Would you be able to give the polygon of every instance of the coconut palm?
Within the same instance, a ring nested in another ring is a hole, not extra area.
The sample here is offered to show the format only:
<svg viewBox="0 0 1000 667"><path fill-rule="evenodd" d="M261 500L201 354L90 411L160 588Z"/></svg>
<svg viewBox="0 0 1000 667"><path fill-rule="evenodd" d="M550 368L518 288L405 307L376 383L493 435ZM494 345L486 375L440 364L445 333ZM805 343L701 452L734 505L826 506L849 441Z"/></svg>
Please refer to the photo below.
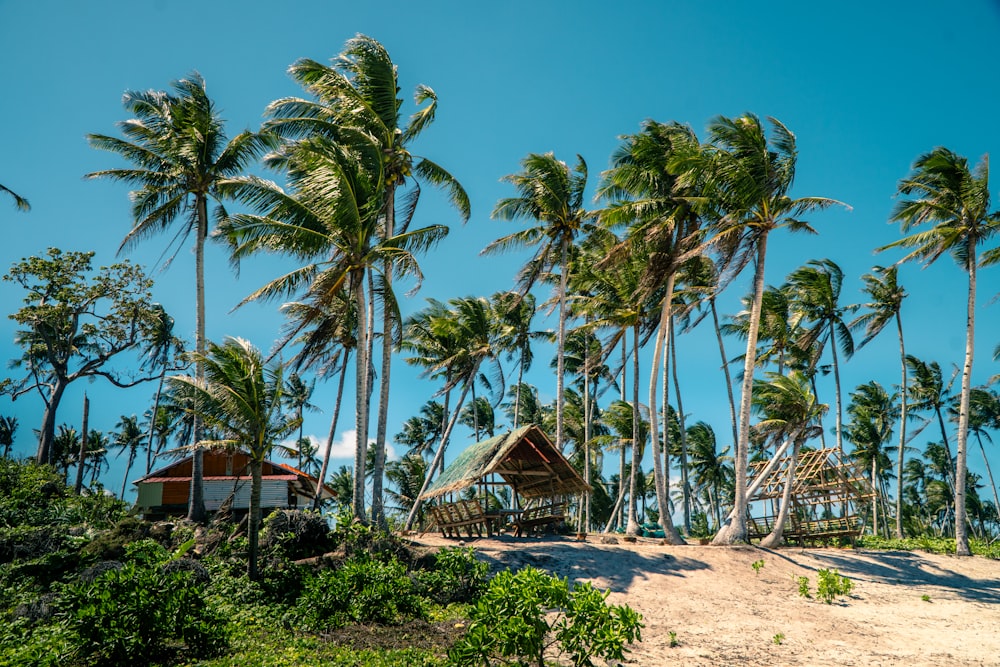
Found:
<svg viewBox="0 0 1000 667"><path fill-rule="evenodd" d="M687 439L689 446L690 464L696 488L702 489L709 499L712 515L715 519L716 530L722 522L721 510L731 492L733 473L732 466L728 463L733 458L728 455L729 447L720 450L717 445L715 434L711 426L702 420L687 427Z"/></svg>
<svg viewBox="0 0 1000 667"><path fill-rule="evenodd" d="M994 390L982 387L972 388L970 398L969 431L974 433L981 452L994 499L994 507L1000 507L1000 499L983 442L983 438L992 443L992 439L989 433L989 429L1000 429L1000 395ZM950 409L952 419L957 420L958 416L954 402Z"/></svg>
<svg viewBox="0 0 1000 667"><path fill-rule="evenodd" d="M899 434L897 452L896 538L903 539L903 477L907 431L908 405L908 380L905 348L901 315L902 304L907 295L906 290L898 283L898 266L887 267L874 266L871 273L861 276L864 283L863 290L871 301L863 305L864 311L849 325L853 329L863 328L865 336L856 348L860 349L872 340L891 322L895 322L899 342L901 374L899 397L900 404L899 415Z"/></svg>
<svg viewBox="0 0 1000 667"><path fill-rule="evenodd" d="M297 138L321 135L343 144L355 144L360 135L379 146L384 180L381 204L382 238L389 239L407 231L419 201L422 181L443 189L465 223L470 215L470 203L464 189L452 175L431 160L410 154L410 146L434 120L438 100L433 88L417 85L414 99L419 108L405 123L401 122L397 69L383 45L368 36L359 34L347 42L343 50L329 66L307 59L300 59L289 68L289 75L316 99L286 98L275 101L267 109L271 118L266 126L284 137ZM377 429L372 519L381 524L385 523L381 508L381 483L385 454L392 349L399 341L400 319L391 284L395 275L411 273L404 263L397 267L397 258L387 253L381 259L380 273L383 325L380 389Z"/></svg>
<svg viewBox="0 0 1000 667"><path fill-rule="evenodd" d="M941 369L937 362L925 362L912 355L907 355L906 360L909 377L913 379L908 385L910 405L914 411L931 411L936 419L940 429L943 454L947 463L945 479L954 489L955 479L955 468L944 417L944 412L951 400L950 393L955 378L954 373L946 384Z"/></svg>
<svg viewBox="0 0 1000 667"><path fill-rule="evenodd" d="M791 491L794 483L797 455L803 443L818 434L822 417L828 409L827 405L818 403L805 374L800 371L792 371L787 375L768 374L767 380L756 380L753 393L755 408L764 418L754 425L755 432L776 442L787 441L791 442L791 453L787 460L787 472L780 506L774 527L770 534L761 540L760 547L773 548L781 543L785 523L789 514L791 502Z"/></svg>
<svg viewBox="0 0 1000 667"><path fill-rule="evenodd" d="M397 461L392 461L386 464L386 477L391 486L387 493L390 504L388 509L404 516L408 514L413 505L423 481L427 477L426 462L418 453L409 453ZM417 522L422 524L423 516L418 513Z"/></svg>
<svg viewBox="0 0 1000 667"><path fill-rule="evenodd" d="M236 338L229 338L222 344L209 343L207 354L199 359L205 374L204 380L189 376L173 376L169 381L173 395L191 401L194 411L210 429L217 431L221 437L201 442L198 446L236 448L245 450L250 457L251 489L248 524L249 551L248 578L258 580L258 548L261 519L261 499L263 464L277 443L298 428L297 418L281 413L284 382L282 365L275 363L267 366L262 355L250 342Z"/></svg>
<svg viewBox="0 0 1000 667"><path fill-rule="evenodd" d="M0 444L3 448L3 458L9 458L11 448L13 444L15 434L18 427L18 421L16 417L8 416L0 416Z"/></svg>
<svg viewBox="0 0 1000 667"><path fill-rule="evenodd" d="M842 452L842 410L839 361L837 354L838 346L846 360L854 354L854 341L845 317L857 311L860 306L856 304L844 305L840 302L843 273L839 266L829 259L811 261L791 273L787 280L787 289L795 316L812 325L804 328L796 343L800 349L809 351L811 372L815 370L819 358L828 341L832 358L835 392L835 426L838 452Z"/></svg>
<svg viewBox="0 0 1000 667"><path fill-rule="evenodd" d="M319 408L310 402L315 385L315 379L308 383L304 381L299 373L292 371L287 378L283 394L283 403L286 408L290 409L299 423L298 436L296 440L296 446L298 450L298 459L297 464L300 469L304 469L304 457L306 453L303 448L303 442L309 443L308 439L304 439L304 423L303 418L305 410L315 411Z"/></svg>
<svg viewBox="0 0 1000 667"><path fill-rule="evenodd" d="M141 351L141 368L159 368L159 378L150 415L158 412L164 384L167 372L173 370L182 370L184 362L180 357L185 348L184 342L173 334L174 320L160 304L152 304L152 312L151 325L146 342ZM150 419L147 432L146 455L146 475L151 471L152 463L155 419Z"/></svg>
<svg viewBox="0 0 1000 667"><path fill-rule="evenodd" d="M566 298L570 269L570 248L581 233L586 233L595 214L584 207L584 196L588 174L586 162L579 155L573 168L556 158L553 153L527 155L521 162L522 172L503 177L504 181L513 185L518 196L499 200L490 215L494 219L505 221L528 219L538 224L495 240L483 250L483 255L531 247L537 248L519 275L520 292L525 295L544 273L558 269L560 282L557 291L559 317L556 341L557 350L555 446L559 449L563 448L564 365L563 358L568 311Z"/></svg>
<svg viewBox="0 0 1000 667"><path fill-rule="evenodd" d="M892 436L892 432L899 415L899 411L895 404L895 397L890 395L878 382L871 381L857 387L851 395L851 402L847 409L848 414L851 420L844 430L845 437L855 445L850 455L863 469L869 472L872 487L876 492L873 502L873 534L877 534L879 527L878 501L882 484L882 473L891 467L888 455L885 448Z"/></svg>
<svg viewBox="0 0 1000 667"><path fill-rule="evenodd" d="M112 436L110 446L119 450L118 456L127 454L126 466L124 472L120 498L124 499L130 470L133 465L145 435L140 427L137 416L133 414L130 416L122 415L115 428L117 429Z"/></svg>
<svg viewBox="0 0 1000 667"><path fill-rule="evenodd" d="M677 164L685 164L702 151L697 138L689 127L674 123L663 124L647 120L640 133L626 137L613 155L611 168L604 172L598 194L609 201L609 206L601 212L602 223L611 226L629 225L629 237L641 237L649 249L649 259L642 278L640 295L649 300L658 292L655 302L660 314L650 373L648 406L651 414L650 426L652 443L660 443L657 419L657 387L660 361L670 347L669 335L676 277L682 266L705 250L704 238L707 232L702 217L692 202L703 199L702 180L696 176L678 177ZM659 508L668 505L669 485L659 445L653 445L654 474ZM664 512L659 518L667 539L673 543L684 543L669 517ZM664 411L667 403L667 390L664 384Z"/></svg>
<svg viewBox="0 0 1000 667"><path fill-rule="evenodd" d="M172 84L174 93L158 91L127 91L123 97L123 106L136 117L118 123L124 138L89 133L88 140L92 147L112 152L131 162L133 166L88 173L86 178L109 178L138 188L131 192L133 227L123 240L119 250L129 249L144 239L167 230L176 219L183 219L182 228L174 241L194 235L196 299L195 350L201 356L205 351L205 311L204 248L209 229L208 200L220 198L220 182L241 173L264 149L266 143L260 135L245 131L228 141L222 121L207 93L203 78L197 72ZM205 518L202 479L202 454L197 448L194 452L192 492L188 518L199 521ZM194 438L201 439L200 431L196 423Z"/></svg>
<svg viewBox="0 0 1000 667"><path fill-rule="evenodd" d="M13 198L16 209L25 212L30 211L30 205L27 199L22 197L13 191L1 184L0 185L0 192L4 192L8 194Z"/></svg>
<svg viewBox="0 0 1000 667"><path fill-rule="evenodd" d="M733 510L714 541L717 545L746 541L747 475L754 370L763 291L768 239L770 232L784 227L792 231L815 231L801 216L840 203L831 199L816 197L792 198L787 195L794 182L797 158L796 140L793 133L777 119L769 118L770 134L757 116L749 113L735 119L719 116L708 125L709 145L704 152L679 165L685 178L702 178L708 196L719 216L718 233L721 243L731 243L736 238L745 250L747 259L753 258L754 270L753 287L740 407L739 436L735 457L736 486Z"/></svg>
<svg viewBox="0 0 1000 667"><path fill-rule="evenodd" d="M524 386L523 379L524 373L529 370L533 360L531 341L544 335L531 329L531 324L536 311L535 297L530 294L521 295L516 292L496 293L492 298L499 319L501 344L505 350L507 361L515 360L518 371L517 381L512 387L514 394L513 413L511 417L512 428L517 429L521 424L521 391Z"/></svg>
<svg viewBox="0 0 1000 667"><path fill-rule="evenodd" d="M897 185L897 194L903 197L894 208L891 219L901 224L903 233L915 232L879 249L903 248L909 251L900 261L921 261L926 267L948 252L968 275L966 343L965 357L962 373L956 459L955 489L956 525L956 555L971 555L965 518L968 425L974 350L977 268L1000 260L1000 249L988 250L980 260L977 253L980 245L988 241L1000 228L1000 215L990 210L988 157L984 157L979 164L971 169L967 159L943 147L938 147L915 160L911 173ZM913 231L922 225L930 225L930 229Z"/></svg>

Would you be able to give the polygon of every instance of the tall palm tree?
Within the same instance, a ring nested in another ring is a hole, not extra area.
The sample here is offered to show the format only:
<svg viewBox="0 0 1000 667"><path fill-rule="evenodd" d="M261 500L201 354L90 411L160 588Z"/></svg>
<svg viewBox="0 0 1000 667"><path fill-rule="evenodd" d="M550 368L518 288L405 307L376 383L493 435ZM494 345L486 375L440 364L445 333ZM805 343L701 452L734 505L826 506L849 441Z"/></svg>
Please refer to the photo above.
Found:
<svg viewBox="0 0 1000 667"><path fill-rule="evenodd" d="M896 535L900 540L904 537L903 528L903 487L905 451L907 438L908 398L908 380L905 348L901 315L902 304L907 295L906 290L898 283L898 266L887 267L875 266L870 274L863 275L864 291L871 300L863 306L865 310L849 325L852 329L864 327L865 338L858 344L858 350L872 340L891 322L895 321L899 343L901 374L899 397L900 402L899 417L899 434L897 452Z"/></svg>
<svg viewBox="0 0 1000 667"><path fill-rule="evenodd" d="M851 402L847 410L852 422L845 427L845 437L855 445L851 455L863 469L869 471L872 487L876 492L873 502L873 534L878 534L879 527L878 512L879 491L881 487L881 473L890 467L888 456L884 448L890 441L899 412L894 403L895 399L877 382L871 381L857 387L851 395Z"/></svg>
<svg viewBox="0 0 1000 667"><path fill-rule="evenodd" d="M209 229L208 201L221 199L220 182L242 173L264 150L266 143L260 135L245 131L228 141L222 121L207 93L203 78L197 72L172 84L174 93L158 91L127 91L123 97L123 106L136 117L118 123L124 138L89 133L88 140L92 147L112 152L132 163L132 167L103 170L87 174L86 178L109 178L138 188L131 192L133 227L125 237L119 250L129 249L142 240L168 229L175 220L183 218L181 233L173 240L194 236L196 297L195 350L199 356L205 353L205 313L204 248ZM195 449L192 475L193 479L188 518L198 521L204 520L202 451ZM200 431L196 424L194 439L201 439ZM196 368L196 376L201 377L201 370Z"/></svg>
<svg viewBox="0 0 1000 667"><path fill-rule="evenodd" d="M759 544L765 548L773 548L782 542L784 525L790 511L792 487L794 483L797 455L803 443L821 430L819 423L828 406L817 401L807 377L800 371L792 371L787 375L768 374L768 379L756 381L753 394L754 406L764 417L753 427L757 434L779 441L791 441L792 452L788 458L787 471L780 508L773 530Z"/></svg>
<svg viewBox="0 0 1000 667"><path fill-rule="evenodd" d="M495 293L491 299L495 303L501 329L500 333L501 343L505 351L507 360L515 360L518 371L517 381L512 387L514 394L513 414L511 418L512 429L517 429L521 424L521 404L524 373L529 370L534 358L531 342L543 334L530 329L536 310L535 296L528 294L521 295L516 292Z"/></svg>
<svg viewBox="0 0 1000 667"><path fill-rule="evenodd" d="M145 435L140 427L137 415L127 416L123 414L116 426L116 432L112 435L111 446L119 450L118 456L127 454L126 466L123 475L122 487L119 497L124 499L129 473L135 461Z"/></svg>
<svg viewBox="0 0 1000 667"><path fill-rule="evenodd" d="M159 410L161 396L167 372L173 370L181 370L185 362L180 358L184 348L184 342L173 334L174 320L160 304L153 304L151 308L153 312L151 320L152 324L146 342L141 351L141 368L159 368L159 377L150 415L156 415ZM146 456L146 475L150 472L152 465L153 443L156 420L150 419L147 433Z"/></svg>
<svg viewBox="0 0 1000 667"><path fill-rule="evenodd" d="M172 392L177 396L191 401L194 410L209 428L217 431L222 437L201 442L199 446L246 449L250 459L251 489L248 523L249 552L248 575L251 580L259 579L258 561L263 463L277 443L298 428L298 419L282 413L283 371L281 364L266 365L262 353L247 341L230 337L221 345L210 343L207 354L198 359L205 373L204 379L188 376L174 376L169 379Z"/></svg>
<svg viewBox="0 0 1000 667"><path fill-rule="evenodd" d="M0 444L3 448L3 458L9 458L11 448L13 444L15 434L18 427L18 421L16 417L8 416L0 416Z"/></svg>
<svg viewBox="0 0 1000 667"><path fill-rule="evenodd" d="M382 239L390 239L408 229L420 197L420 181L443 189L465 223L470 215L470 200L459 182L438 164L426 158L412 155L409 148L435 118L438 99L433 89L421 84L416 87L414 101L420 108L404 123L401 118L397 68L381 43L361 33L347 42L343 50L329 66L303 58L289 67L289 74L316 99L285 98L276 101L267 108L271 119L266 126L285 137L300 138L319 134L341 143L353 144L362 134L380 148L384 186L381 198ZM380 270L383 326L379 407L377 424L373 505L373 519L384 525L381 506L381 483L385 454L392 349L399 343L400 319L392 288L393 276L409 271L397 269L395 256L387 254L382 257Z"/></svg>
<svg viewBox="0 0 1000 667"><path fill-rule="evenodd" d="M707 494L710 500L710 510L714 516L716 529L720 526L722 521L721 510L731 491L733 472L732 466L727 463L733 459L728 455L729 447L720 450L717 445L714 431L710 425L703 421L699 421L687 427L687 439L689 444L690 464L696 486Z"/></svg>
<svg viewBox="0 0 1000 667"><path fill-rule="evenodd" d="M804 329L796 342L800 349L810 351L810 370L814 370L828 341L830 346L835 390L835 417L836 439L838 452L842 452L842 410L840 376L840 368L837 353L838 346L846 360L854 354L854 340L845 317L859 309L857 304L844 305L839 302L843 281L843 273L839 266L830 259L811 260L788 276L787 283L793 309L797 316L812 324Z"/></svg>
<svg viewBox="0 0 1000 667"><path fill-rule="evenodd" d="M944 417L944 412L951 399L950 394L955 378L954 373L946 384L938 362L925 362L912 355L907 355L906 360L909 375L913 381L908 384L910 404L914 411L931 411L936 418L941 434L941 444L947 464L946 480L954 489L955 481L955 467Z"/></svg>
<svg viewBox="0 0 1000 667"><path fill-rule="evenodd" d="M287 378L283 394L284 407L291 409L294 416L299 422L298 436L295 443L299 453L297 464L299 468L303 468L304 461L303 457L306 453L303 447L303 441L308 445L309 441L304 436L304 423L303 418L305 410L315 411L319 408L310 402L315 385L315 379L307 384L298 372L292 371Z"/></svg>
<svg viewBox="0 0 1000 667"><path fill-rule="evenodd" d="M897 194L903 197L894 208L891 219L900 223L904 234L924 225L930 225L930 229L915 232L895 242L882 247L879 251L898 247L910 250L900 261L921 261L926 267L948 252L968 275L966 342L965 358L962 373L956 459L955 491L956 523L956 555L971 555L968 539L965 512L969 410L974 349L977 267L1000 261L1000 248L987 251L980 260L977 253L980 245L988 241L1000 228L1000 215L990 210L988 157L984 157L979 164L971 169L967 159L943 147L938 147L915 160L911 173L897 185Z"/></svg>
<svg viewBox="0 0 1000 667"><path fill-rule="evenodd" d="M969 431L974 433L981 452L994 499L994 506L1000 508L1000 498L983 442L983 438L992 443L992 439L989 434L989 429L1000 429L1000 395L994 390L983 387L972 388L969 409ZM958 416L955 412L954 403L950 410L953 419L957 420Z"/></svg>
<svg viewBox="0 0 1000 667"><path fill-rule="evenodd" d="M447 394L452 389L461 385L461 393L441 436L441 440L415 502L408 515L405 526L408 531L413 525L421 506L420 496L427 490L436 469L443 464L445 451L452 431L459 418L466 397L476 382L486 377L482 370L485 363L492 366L494 378L502 384L502 371L499 365L499 357L502 351L498 337L499 328L493 305L484 297L468 297L449 300L450 308L444 308L440 302L430 300L429 312L417 314L408 321L402 347L415 353L406 362L423 367L422 375L442 378L445 382L440 392Z"/></svg>
<svg viewBox="0 0 1000 667"><path fill-rule="evenodd" d="M25 212L30 211L30 205L27 199L22 197L13 191L1 184L0 185L0 192L4 192L8 194L13 198L16 209Z"/></svg>
<svg viewBox="0 0 1000 667"><path fill-rule="evenodd" d="M815 231L801 216L840 203L831 199L816 197L792 198L787 195L794 182L797 159L796 139L793 133L777 119L769 118L770 136L758 116L748 113L735 119L719 116L709 124L709 146L704 152L679 165L686 177L704 179L708 196L719 215L718 230L722 243L738 239L754 265L753 290L740 406L739 437L735 457L736 486L733 510L714 540L717 545L746 541L747 472L755 358L764 284L767 243L770 232L784 227L792 231Z"/></svg>
<svg viewBox="0 0 1000 667"><path fill-rule="evenodd" d="M483 250L483 255L535 246L534 254L519 274L520 293L526 294L543 274L558 268L560 281L557 292L559 307L557 336L556 411L555 446L561 451L563 447L564 368L563 355L568 314L567 291L570 269L570 248L579 234L586 233L595 214L584 207L584 196L588 174L586 162L579 155L573 169L550 153L529 155L521 161L522 171L502 178L516 188L517 196L499 200L490 215L494 219L505 221L524 219L532 220L537 224L495 240Z"/></svg>
<svg viewBox="0 0 1000 667"><path fill-rule="evenodd" d="M653 449L654 475L659 507L667 507L669 492L668 478L660 450L657 417L657 385L661 360L670 348L669 336L676 276L685 263L704 252L707 229L697 209L691 202L703 200L702 181L697 177L679 178L676 164L684 164L702 151L697 138L689 127L674 123L664 124L647 120L639 133L625 137L613 155L611 168L602 174L602 184L598 194L609 201L609 206L601 212L601 222L610 226L629 225L629 237L640 236L649 248L649 261L645 268L640 294L647 299L659 290L657 304L660 314L650 373L648 406L651 414L650 426ZM668 540L673 543L684 543L669 516L661 512L660 521ZM668 392L664 383L664 411Z"/></svg>

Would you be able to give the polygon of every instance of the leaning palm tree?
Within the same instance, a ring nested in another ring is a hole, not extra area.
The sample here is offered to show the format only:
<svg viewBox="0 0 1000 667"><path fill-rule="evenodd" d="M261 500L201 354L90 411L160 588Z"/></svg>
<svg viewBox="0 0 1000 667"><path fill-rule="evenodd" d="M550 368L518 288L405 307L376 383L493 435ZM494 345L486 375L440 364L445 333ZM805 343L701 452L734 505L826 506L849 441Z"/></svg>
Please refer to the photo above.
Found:
<svg viewBox="0 0 1000 667"><path fill-rule="evenodd" d="M735 456L735 487L734 509L712 543L729 544L746 541L747 474L756 347L765 279L765 264L769 233L785 227L792 231L815 231L801 216L840 203L831 199L816 197L792 198L787 195L794 182L797 159L796 139L793 133L777 119L768 118L771 128L770 137L759 117L749 113L735 119L719 116L709 124L709 146L703 153L677 166L684 169L685 178L704 178L704 186L719 217L717 233L722 244L737 238L745 249L747 262L752 256L754 266L753 289L739 413L739 436Z"/></svg>
<svg viewBox="0 0 1000 667"><path fill-rule="evenodd" d="M444 189L451 203L459 211L463 224L470 216L470 200L459 182L443 168L429 159L410 154L410 147L435 118L438 97L430 87L418 85L413 99L420 108L404 123L401 118L397 69L383 45L370 37L359 34L347 42L342 52L327 66L309 59L300 59L289 68L289 74L315 99L283 98L269 105L267 127L286 138L300 138L321 135L341 143L353 144L361 134L380 148L385 186L381 196L382 239L390 239L409 229L421 192L421 182ZM377 428L372 519L384 524L381 505L381 481L385 455L392 350L399 342L400 318L392 287L393 279L400 271L392 254L381 257L381 283L383 327L379 403Z"/></svg>
<svg viewBox="0 0 1000 667"><path fill-rule="evenodd" d="M117 154L132 163L132 167L103 170L87 174L86 178L109 178L138 188L131 192L133 227L123 240L119 251L129 249L144 239L167 230L177 218L183 219L182 228L174 240L194 235L196 299L195 349L199 356L205 353L205 313L204 248L209 229L208 201L220 199L219 183L238 175L263 152L266 143L260 135L245 131L228 141L220 116L207 93L203 78L197 72L172 84L175 92L149 91L127 91L123 97L123 106L136 117L118 123L125 138L88 134L90 146ZM202 454L197 448L194 452L192 492L189 505L189 518L200 521L205 517L202 480ZM201 439L200 430L196 424L195 439ZM201 377L201 370L196 368L196 376Z"/></svg>
<svg viewBox="0 0 1000 667"><path fill-rule="evenodd" d="M499 200L491 213L491 218L506 221L521 219L533 220L536 224L493 241L482 252L488 254L528 247L537 249L519 274L520 294L526 294L544 273L559 270L559 285L557 290L559 317L556 342L557 349L555 446L561 451L563 446L564 370L563 354L568 313L567 296L570 262L570 248L578 235L586 232L595 214L584 207L584 195L588 176L587 165L581 156L577 156L577 162L572 169L550 153L529 155L521 161L522 172L503 177L516 188L517 196Z"/></svg>
<svg viewBox="0 0 1000 667"><path fill-rule="evenodd" d="M969 412L974 351L977 268L1000 261L1000 249L992 249L979 258L978 248L1000 230L1000 214L990 210L989 175L988 157L984 157L978 165L971 169L967 159L943 147L938 147L917 159L910 174L897 185L898 194L908 198L899 201L892 213L892 220L901 223L903 234L929 223L930 229L915 232L895 242L882 247L879 251L898 247L910 250L900 262L917 260L928 266L948 252L968 275L966 343L965 357L962 373L956 458L955 491L956 522L955 533L957 555L971 555L966 522L965 509Z"/></svg>
<svg viewBox="0 0 1000 667"><path fill-rule="evenodd" d="M858 344L858 350L872 340L891 322L895 322L899 341L901 374L899 397L900 402L899 415L899 432L897 454L896 538L903 539L903 488L905 452L907 437L908 399L908 380L905 348L901 315L902 304L907 295L906 291L898 282L898 266L887 267L875 266L870 274L862 276L864 284L863 290L871 300L863 306L865 310L849 325L852 329L864 327L865 338Z"/></svg>
<svg viewBox="0 0 1000 667"><path fill-rule="evenodd" d="M754 427L755 433L779 441L790 441L791 453L787 460L787 471L779 510L774 527L770 534L761 540L760 546L767 548L778 546L782 541L784 526L790 511L792 489L794 485L797 456L802 444L821 430L819 423L829 406L817 402L806 375L800 371L793 371L784 376L769 374L767 380L756 380L754 388L754 406L764 417Z"/></svg>
<svg viewBox="0 0 1000 667"><path fill-rule="evenodd" d="M26 212L30 210L30 205L27 199L24 198L8 188L0 184L0 192L4 192L10 195L14 200L15 207L20 211Z"/></svg>
<svg viewBox="0 0 1000 667"><path fill-rule="evenodd" d="M196 443L198 447L219 447L244 449L249 455L252 482L248 522L249 551L248 576L252 581L259 578L258 559L263 463L277 443L298 428L297 418L282 413L282 399L284 383L282 365L276 364L266 365L262 354L247 341L231 337L221 345L209 343L207 354L196 359L204 370L205 377L177 376L170 378L170 387L175 396L190 401L194 411L210 429L218 432L221 437Z"/></svg>

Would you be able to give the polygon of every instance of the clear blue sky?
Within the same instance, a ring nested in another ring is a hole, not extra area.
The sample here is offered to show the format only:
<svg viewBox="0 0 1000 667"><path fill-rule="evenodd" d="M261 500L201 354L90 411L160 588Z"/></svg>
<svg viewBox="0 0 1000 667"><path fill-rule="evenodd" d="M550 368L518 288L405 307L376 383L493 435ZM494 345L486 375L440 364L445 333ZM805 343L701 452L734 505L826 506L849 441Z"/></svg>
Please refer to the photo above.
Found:
<svg viewBox="0 0 1000 667"><path fill-rule="evenodd" d="M31 200L32 211L24 215L0 199L0 269L49 247L97 251L97 263L110 263L130 224L126 187L81 179L84 173L119 165L114 156L88 148L86 133L116 134L115 123L126 118L120 99L126 89L162 89L195 69L202 74L231 134L258 127L267 102L301 92L284 73L298 57L327 61L359 31L382 41L397 64L407 99L418 82L432 86L441 98L436 122L423 136L417 150L449 169L464 184L473 202L472 220L463 228L441 198L426 191L415 224L451 224L449 239L421 261L426 277L422 291L403 305L408 313L421 308L425 297L484 295L511 287L521 256L482 259L477 253L490 241L514 228L488 219L494 203L512 191L499 181L529 152L551 152L570 163L578 152L587 160L595 184L621 134L637 131L643 119L689 123L701 136L710 117L748 112L780 118L798 137L800 157L794 196L831 196L853 207L814 215L818 237L777 235L770 248L767 281L779 285L789 271L811 259L830 257L845 270L844 299L861 301L859 275L900 255L873 256L873 249L900 237L897 227L887 224L896 184L919 154L941 144L975 160L1000 148L993 121L998 105L1000 7L996 1L814 4L810 3L596 2L287 2L0 2L0 182ZM948 257L926 270L907 265L900 275L911 295L904 312L909 352L948 368L961 363L964 344L964 277ZM248 260L237 278L217 245L208 254L208 337L242 336L267 350L279 333L276 303L229 312L237 302L280 268L275 260ZM679 340L686 412L726 432L725 396L712 333L705 328ZM177 332L193 340L193 257L186 246L165 273L154 269L170 236L151 239L129 257L154 270L156 297L177 320ZM153 386L122 392L99 382L74 388L65 398L58 421L78 425L84 387L92 398L91 426L108 432L123 414L141 414L150 404ZM976 383L1000 371L990 354L1000 339L997 294L1000 267L981 272ZM844 369L844 393L872 378L888 386L898 380L896 342L888 335L859 353ZM437 390L399 362L394 368L391 434ZM27 395L15 403L0 398L0 412L19 418L18 454L34 452L31 430L40 424L41 400ZM336 387L319 385L314 400L325 412L307 416L306 433L324 436ZM555 388L546 351L540 349L531 380L549 400ZM0 319L0 360L16 358L12 321ZM14 312L23 296L9 284L0 284L0 312ZM746 275L734 284L721 308L731 313L750 282ZM119 488L122 473L115 467L106 479L109 488ZM832 389L821 387L821 400L833 403ZM453 444L455 452L469 439L461 432ZM342 419L341 434L354 426Z"/></svg>

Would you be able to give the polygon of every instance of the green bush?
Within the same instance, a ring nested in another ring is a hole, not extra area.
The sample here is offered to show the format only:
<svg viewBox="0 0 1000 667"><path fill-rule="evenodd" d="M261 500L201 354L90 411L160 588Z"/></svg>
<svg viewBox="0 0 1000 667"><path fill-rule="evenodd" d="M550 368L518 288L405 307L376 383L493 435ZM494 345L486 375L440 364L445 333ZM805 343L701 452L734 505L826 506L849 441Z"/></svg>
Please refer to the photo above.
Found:
<svg viewBox="0 0 1000 667"><path fill-rule="evenodd" d="M477 560L473 547L444 547L436 553L434 568L429 570L418 570L415 575L418 590L420 594L442 605L470 602L478 598L484 589L488 572L487 563Z"/></svg>
<svg viewBox="0 0 1000 667"><path fill-rule="evenodd" d="M347 561L338 569L323 571L306 581L303 592L296 605L297 617L309 627L317 630L341 626L350 622L392 624L415 618L424 618L426 614L423 603L403 565L395 560L384 563L369 557L358 556Z"/></svg>
<svg viewBox="0 0 1000 667"><path fill-rule="evenodd" d="M547 649L553 647L576 666L592 665L594 656L607 661L624 659L628 645L641 640L641 616L626 605L609 605L606 601L607 593L600 592L587 582L569 587L567 580L553 577L529 566L515 573L502 572L492 579L487 590L471 612L469 630L447 653L452 663L461 667L482 665L529 664L544 667Z"/></svg>
<svg viewBox="0 0 1000 667"><path fill-rule="evenodd" d="M829 605L835 598L848 595L853 588L853 584L849 578L840 574L836 569L833 570L821 569L817 571L817 596Z"/></svg>
<svg viewBox="0 0 1000 667"><path fill-rule="evenodd" d="M225 647L227 640L224 621L206 606L202 587L186 572L163 573L160 569L143 567L131 561L121 568L106 571L92 581L79 581L66 587L58 616L70 634L72 659L99 664L143 664L166 654L168 647L182 643L191 656L209 655Z"/></svg>
<svg viewBox="0 0 1000 667"><path fill-rule="evenodd" d="M332 549L333 544L327 522L320 512L307 510L276 510L264 519L261 540L261 550L267 556L295 560L323 554Z"/></svg>

